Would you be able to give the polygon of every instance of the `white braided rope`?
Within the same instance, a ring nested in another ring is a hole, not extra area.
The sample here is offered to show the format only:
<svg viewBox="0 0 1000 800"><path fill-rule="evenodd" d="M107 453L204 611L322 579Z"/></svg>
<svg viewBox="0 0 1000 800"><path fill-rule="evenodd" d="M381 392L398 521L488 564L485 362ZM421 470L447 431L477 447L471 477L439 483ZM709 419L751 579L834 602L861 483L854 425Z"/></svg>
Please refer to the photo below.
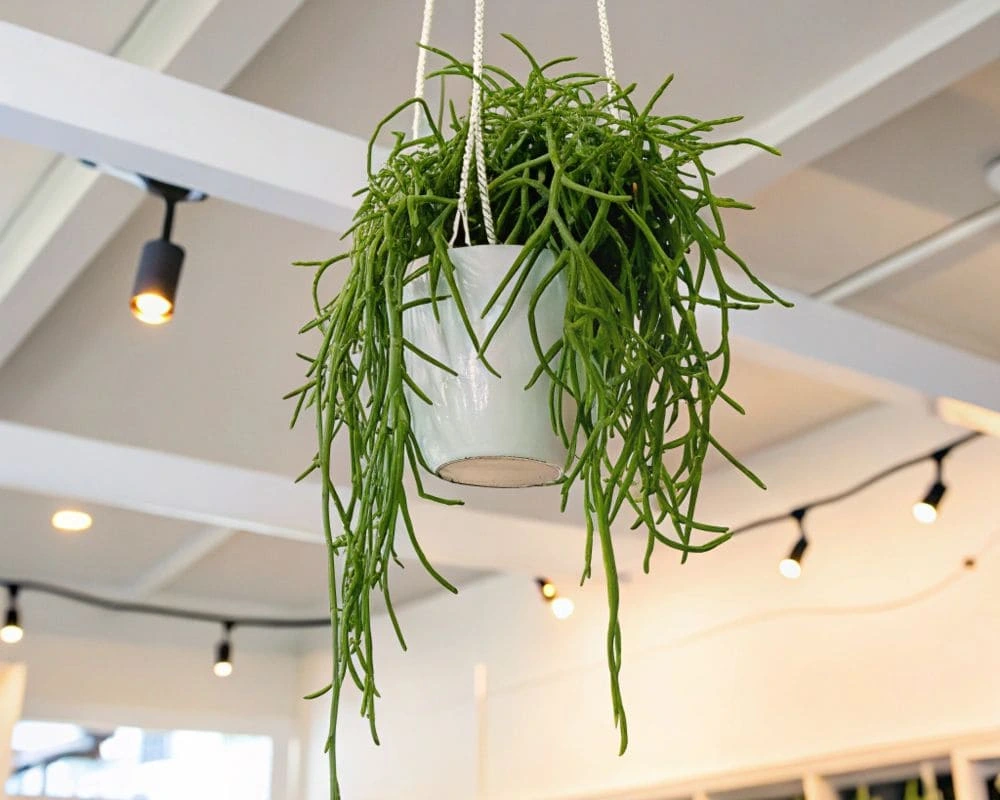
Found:
<svg viewBox="0 0 1000 800"><path fill-rule="evenodd" d="M434 0L425 0L420 40L421 47L418 48L418 57L416 70L414 96L415 98L424 99L425 89L427 51L425 47L429 44L434 7ZM420 138L420 115L423 109L421 104L415 102L413 111L412 132L412 139Z"/></svg>
<svg viewBox="0 0 1000 800"><path fill-rule="evenodd" d="M481 119L484 40L485 0L475 0L475 13L473 47L473 83L469 117L469 128L464 151L458 201L458 210L454 222L450 245L455 245L460 228L464 224L466 243L472 245L468 213L468 194L472 157L476 157L477 186L483 213L484 226L489 244L496 244L493 215L489 199Z"/></svg>
<svg viewBox="0 0 1000 800"><path fill-rule="evenodd" d="M607 91L610 96L615 91L614 87L617 82L616 77L610 30L607 13L606 0L597 0L597 6L605 73L608 80Z"/></svg>

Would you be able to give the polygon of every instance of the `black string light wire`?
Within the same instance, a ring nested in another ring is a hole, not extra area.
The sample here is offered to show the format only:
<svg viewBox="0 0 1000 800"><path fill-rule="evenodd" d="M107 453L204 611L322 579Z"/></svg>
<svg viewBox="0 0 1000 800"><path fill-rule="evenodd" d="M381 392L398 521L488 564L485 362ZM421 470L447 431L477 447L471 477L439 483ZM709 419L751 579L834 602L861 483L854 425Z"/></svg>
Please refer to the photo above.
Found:
<svg viewBox="0 0 1000 800"><path fill-rule="evenodd" d="M206 611L111 599L46 582L0 578L0 584L8 591L8 603L3 626L0 630L0 642L15 644L24 634L17 603L18 592L29 591L52 596L113 612L141 614L217 624L223 628L223 638L216 647L215 666L228 675L232 670L232 631L237 627L279 629L325 628L329 626L329 617L309 618L221 615ZM732 529L732 536L791 520L798 526L799 537L788 556L782 563L793 561L798 569L794 577L801 573L801 562L809 544L805 527L805 518L810 510L843 501L906 469L928 461L935 463L936 472L934 481L921 503L933 507L936 520L937 510L945 491L943 480L943 462L953 451L984 435L978 432L972 432L928 453L897 463L840 492L815 499L786 513L761 518ZM535 580L543 598L555 609L554 603L559 597L556 587L549 579L539 578Z"/></svg>
<svg viewBox="0 0 1000 800"><path fill-rule="evenodd" d="M822 497L800 506L806 512L816 508L834 504L860 493L865 490L906 469L931 460L942 460L955 450L977 439L982 438L984 434L977 432L971 432L935 450L895 464L840 492ZM732 529L731 535L737 535L788 520L795 512L789 512L761 518Z"/></svg>

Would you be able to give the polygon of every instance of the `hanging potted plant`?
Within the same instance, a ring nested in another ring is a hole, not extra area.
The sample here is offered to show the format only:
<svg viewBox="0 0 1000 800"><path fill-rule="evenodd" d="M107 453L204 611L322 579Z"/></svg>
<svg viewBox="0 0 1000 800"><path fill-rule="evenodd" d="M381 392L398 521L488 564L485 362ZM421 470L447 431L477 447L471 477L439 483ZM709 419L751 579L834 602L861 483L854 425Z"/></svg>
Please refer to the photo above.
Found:
<svg viewBox="0 0 1000 800"><path fill-rule="evenodd" d="M454 505L425 488L427 474L460 483L512 487L560 482L564 509L574 486L580 486L586 525L583 579L589 578L594 550L600 552L609 603L607 646L613 710L623 752L628 735L620 690L621 638L613 526L622 519L647 537L646 569L657 545L688 553L708 550L726 539L726 529L697 522L695 510L703 464L713 448L756 483L760 483L711 434L711 411L721 401L743 411L724 391L730 357L727 337L730 313L777 300L727 244L719 209L750 206L713 194L703 155L716 147L762 144L749 140L709 141L714 129L739 118L705 121L655 111L669 78L641 106L615 79L601 2L607 76L558 70L570 58L540 63L511 36L529 64L525 81L482 62L482 0L477 0L476 43L472 65L425 46L447 61L437 74L472 84L470 112L432 115L422 97L422 65L418 67L418 96L399 107L374 131L373 144L396 116L411 106L423 116L428 133L398 134L384 167L372 168L352 229L349 251L313 265L315 318L304 327L322 335L306 384L288 396L297 398L295 420L310 407L318 433L318 452L310 469L322 475L323 515L329 553L334 666L331 686L330 752L332 797L340 797L336 771L336 722L342 686L351 680L361 692L361 710L376 737L371 594L379 592L402 644L388 584L397 535L406 536L424 567L446 588L456 591L425 558L408 510L411 497ZM331 460L333 443L342 439L349 453L349 489L338 490ZM344 260L351 266L337 295L324 297L322 278ZM734 288L722 263L731 262L758 290L753 297ZM707 307L717 316L716 345L706 345L698 315Z"/></svg>

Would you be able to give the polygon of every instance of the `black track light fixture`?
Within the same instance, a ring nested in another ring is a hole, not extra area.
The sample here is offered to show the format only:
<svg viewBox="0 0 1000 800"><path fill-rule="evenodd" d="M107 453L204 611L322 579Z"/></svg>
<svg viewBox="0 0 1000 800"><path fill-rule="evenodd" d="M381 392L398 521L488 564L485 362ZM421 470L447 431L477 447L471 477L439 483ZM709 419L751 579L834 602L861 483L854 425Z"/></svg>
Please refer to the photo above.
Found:
<svg viewBox="0 0 1000 800"><path fill-rule="evenodd" d="M20 622L19 614L17 606L17 597L19 588L16 584L7 585L8 593L8 604L4 618L4 624L0 629L0 642L7 644L16 644L22 640L24 632Z"/></svg>
<svg viewBox="0 0 1000 800"><path fill-rule="evenodd" d="M793 580L800 577L802 569L801 565L803 557L808 547L808 542L804 526L804 519L808 509L802 508L792 511L790 515L797 523L799 530L799 538L793 546L787 557L779 563L779 572L783 577Z"/></svg>
<svg viewBox="0 0 1000 800"><path fill-rule="evenodd" d="M235 626L233 622L229 621L223 623L223 639L217 644L215 661L213 667L213 671L216 676L222 678L229 677L233 671L231 633Z"/></svg>
<svg viewBox="0 0 1000 800"><path fill-rule="evenodd" d="M925 524L932 524L937 520L939 506L947 490L946 486L943 481L943 463L945 458L950 452L950 447L933 453L931 457L935 464L935 478L923 499L913 505L912 512L915 519L919 522Z"/></svg>
<svg viewBox="0 0 1000 800"><path fill-rule="evenodd" d="M147 193L161 198L165 204L165 214L160 238L148 241L143 248L130 302L131 313L141 322L152 325L164 324L172 318L175 309L177 289L185 253L181 247L170 241L176 204L184 202L199 202L206 198L205 193L170 184L147 176L84 160L83 164L144 189Z"/></svg>
<svg viewBox="0 0 1000 800"><path fill-rule="evenodd" d="M170 241L176 204L205 199L203 194L142 176L148 192L163 199L165 206L165 214L160 238L148 241L143 248L130 302L131 313L143 323L154 325L166 323L173 317L176 301L176 294L185 253L181 247Z"/></svg>

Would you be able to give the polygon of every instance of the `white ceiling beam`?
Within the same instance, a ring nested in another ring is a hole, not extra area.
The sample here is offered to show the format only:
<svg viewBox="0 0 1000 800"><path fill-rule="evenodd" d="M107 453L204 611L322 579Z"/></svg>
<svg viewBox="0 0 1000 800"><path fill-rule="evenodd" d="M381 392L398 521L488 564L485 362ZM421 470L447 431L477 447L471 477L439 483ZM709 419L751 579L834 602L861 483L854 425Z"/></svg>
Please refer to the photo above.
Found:
<svg viewBox="0 0 1000 800"><path fill-rule="evenodd" d="M124 593L128 598L139 599L147 597L166 587L232 538L236 531L225 527L209 527L176 549L173 553L162 559L134 580Z"/></svg>
<svg viewBox="0 0 1000 800"><path fill-rule="evenodd" d="M863 292L893 276L897 275L987 231L1000 224L1000 202L974 213L943 229L859 270L839 280L813 295L816 299L831 303L838 303Z"/></svg>
<svg viewBox="0 0 1000 800"><path fill-rule="evenodd" d="M0 82L0 134L59 152L142 173L281 216L336 230L345 229L359 201L351 195L366 182L367 141L304 120L7 23L0 22L0 74L17 75L19 79ZM96 87L81 93L79 86Z"/></svg>
<svg viewBox="0 0 1000 800"><path fill-rule="evenodd" d="M93 440L53 431L0 421L0 486L23 491L74 498L78 500L226 528L306 542L322 543L319 486L315 483L294 484L290 478L165 453ZM581 565L582 542L580 526L519 519L464 508L460 509L415 500L410 510L424 550L434 564L526 574L577 574ZM630 563L640 563L645 542L637 536L620 544ZM396 538L400 557L411 561L416 557L404 534ZM456 536L456 519L467 535ZM553 490L553 503L558 504L558 492Z"/></svg>
<svg viewBox="0 0 1000 800"><path fill-rule="evenodd" d="M0 366L5 361L139 205L143 195L70 161L60 160L42 178L0 236ZM273 0L248 13L242 0L202 0L186 2L160 0L149 9L115 54L119 59L169 73L211 89L222 89L237 75L304 1L300 0ZM5 74L22 76L22 70Z"/></svg>
<svg viewBox="0 0 1000 800"><path fill-rule="evenodd" d="M814 376L819 379L888 402L933 408L937 398L948 397L994 411L1000 411L1000 363L791 290L774 287L779 295L795 305L790 309L771 304L751 312L734 312L731 316L730 338L741 355L755 361ZM713 309L702 312L706 330L718 328Z"/></svg>
<svg viewBox="0 0 1000 800"><path fill-rule="evenodd" d="M230 529L323 545L317 483L293 484L290 478L186 457L102 442L9 422L0 422L0 487L66 498ZM929 451L956 437L955 429L919 411L880 404L798 438L754 453L748 462L773 488L763 493L733 469L718 469L706 474L702 493L701 518L713 522L738 526L756 517L780 513L882 469L898 459ZM581 574L585 530L572 511L559 521L501 514L414 501L411 514L422 546L434 565L567 578ZM641 568L645 547L644 535L621 530L614 537L620 572L627 577ZM804 464L814 464L819 456L823 469L812 469L806 497L799 479ZM982 453L984 475L988 475L988 461L995 456L992 439L976 447ZM404 534L397 537L400 558L413 561L414 555ZM931 476L929 469L916 476L916 493ZM887 452L901 440L907 441L907 452ZM552 489L552 508L558 508L559 491ZM858 449L858 440L870 446Z"/></svg>
<svg viewBox="0 0 1000 800"><path fill-rule="evenodd" d="M716 189L736 197L749 197L781 177L837 149L997 58L1000 38L1000 0L961 0L801 97L767 120L754 123L745 134L781 149L781 159L750 148L718 152L710 163L719 176Z"/></svg>

